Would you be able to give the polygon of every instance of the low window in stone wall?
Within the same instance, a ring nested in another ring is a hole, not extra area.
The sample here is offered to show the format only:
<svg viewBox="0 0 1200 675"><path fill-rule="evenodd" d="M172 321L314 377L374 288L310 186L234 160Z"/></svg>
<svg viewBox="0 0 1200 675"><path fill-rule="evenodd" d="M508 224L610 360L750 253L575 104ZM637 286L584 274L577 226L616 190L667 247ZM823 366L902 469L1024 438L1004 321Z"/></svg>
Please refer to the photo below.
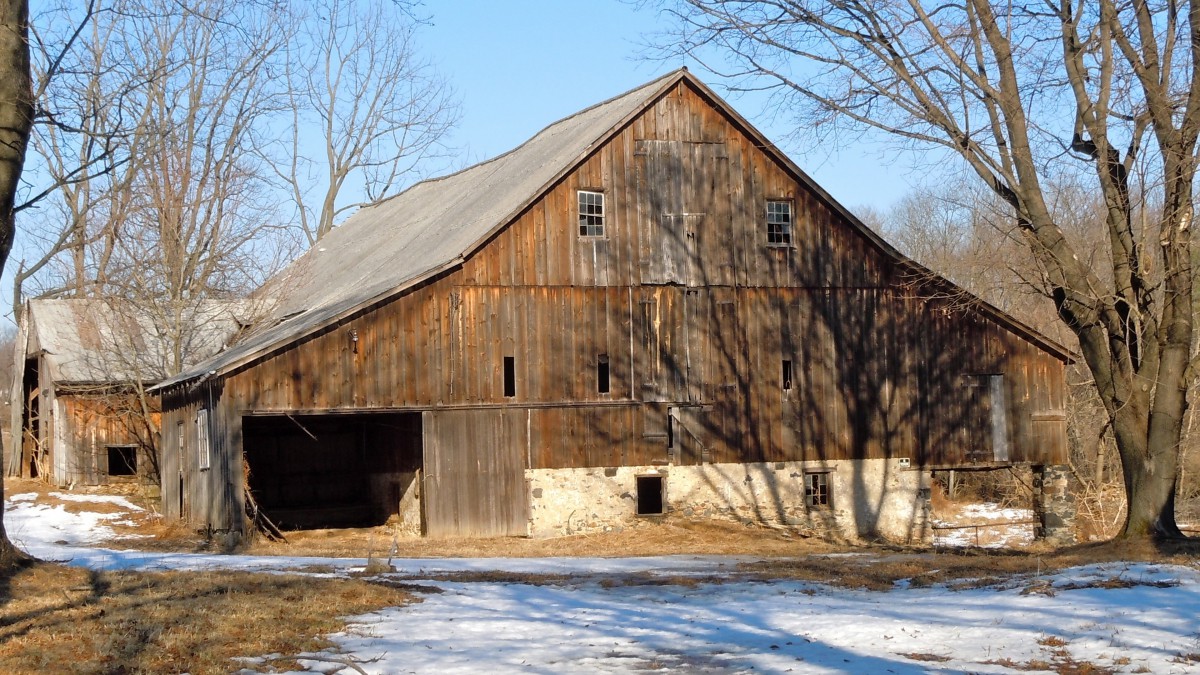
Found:
<svg viewBox="0 0 1200 675"><path fill-rule="evenodd" d="M807 507L827 507L831 505L829 482L829 473L808 473L804 475L805 487L805 499Z"/></svg>
<svg viewBox="0 0 1200 675"><path fill-rule="evenodd" d="M663 475L644 475L636 477L637 499L637 515L660 515L665 512L664 483Z"/></svg>

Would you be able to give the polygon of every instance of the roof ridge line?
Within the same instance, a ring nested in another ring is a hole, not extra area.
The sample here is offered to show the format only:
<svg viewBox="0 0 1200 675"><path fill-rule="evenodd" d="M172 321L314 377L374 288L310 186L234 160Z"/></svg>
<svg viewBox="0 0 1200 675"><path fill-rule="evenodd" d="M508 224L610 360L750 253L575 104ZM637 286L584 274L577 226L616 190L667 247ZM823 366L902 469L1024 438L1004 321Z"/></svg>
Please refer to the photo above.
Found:
<svg viewBox="0 0 1200 675"><path fill-rule="evenodd" d="M361 208L372 208L399 197L420 186L438 183L498 161L524 148L550 129L565 122L575 119L598 108L630 95L638 91L652 87L672 78L679 77L688 72L686 66L669 72L655 79L608 98L569 115L554 121L541 128L518 145L502 153L449 173L420 181L398 193L364 206Z"/></svg>

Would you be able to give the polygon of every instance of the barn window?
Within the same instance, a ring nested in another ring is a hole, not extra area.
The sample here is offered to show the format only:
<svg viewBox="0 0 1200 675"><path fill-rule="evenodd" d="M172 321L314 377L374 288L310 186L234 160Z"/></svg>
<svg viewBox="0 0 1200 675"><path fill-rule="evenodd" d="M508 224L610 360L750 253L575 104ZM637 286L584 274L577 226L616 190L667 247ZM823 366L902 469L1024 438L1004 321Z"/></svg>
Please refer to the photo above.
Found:
<svg viewBox="0 0 1200 675"><path fill-rule="evenodd" d="M197 412L195 420L198 458L198 468L201 470L209 469L211 464L211 451L209 439L209 410L201 408Z"/></svg>
<svg viewBox="0 0 1200 675"><path fill-rule="evenodd" d="M662 475L658 474L636 476L637 500L637 515L660 515L664 513L665 500L664 495L664 480Z"/></svg>
<svg viewBox="0 0 1200 675"><path fill-rule="evenodd" d="M108 459L108 476L131 476L137 474L137 446L129 445L110 445L106 447Z"/></svg>
<svg viewBox="0 0 1200 675"><path fill-rule="evenodd" d="M792 389L793 379L792 361L789 359L784 359L782 362L782 389L788 391Z"/></svg>
<svg viewBox="0 0 1200 675"><path fill-rule="evenodd" d="M805 502L808 507L825 507L830 505L829 474L825 472L819 473L807 473L804 475L805 489Z"/></svg>
<svg viewBox="0 0 1200 675"><path fill-rule="evenodd" d="M597 365L597 393L606 394L610 392L610 379L609 360L607 354L602 354L598 356Z"/></svg>
<svg viewBox="0 0 1200 675"><path fill-rule="evenodd" d="M791 201L773 200L767 202L766 219L767 243L771 246L790 246L792 242L792 205Z"/></svg>
<svg viewBox="0 0 1200 675"><path fill-rule="evenodd" d="M506 355L503 359L503 384L505 397L515 397L516 393L515 376L515 357Z"/></svg>
<svg viewBox="0 0 1200 675"><path fill-rule="evenodd" d="M605 217L604 208L604 194L600 192L580 190L578 196L579 234L583 237L604 237L604 221Z"/></svg>

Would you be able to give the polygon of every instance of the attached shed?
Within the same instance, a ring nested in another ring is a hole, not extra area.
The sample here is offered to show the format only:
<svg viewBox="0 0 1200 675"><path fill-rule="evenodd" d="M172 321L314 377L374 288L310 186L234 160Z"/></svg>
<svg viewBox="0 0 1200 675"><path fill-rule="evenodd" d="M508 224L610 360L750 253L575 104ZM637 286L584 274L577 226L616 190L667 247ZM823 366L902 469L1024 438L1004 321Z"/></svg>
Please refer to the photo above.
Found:
<svg viewBox="0 0 1200 675"><path fill-rule="evenodd" d="M1066 462L1063 372L1068 350L903 257L832 198L738 114L684 69L559 121L509 153L364 208L267 284L260 293L277 301L274 314L233 347L161 386L165 449L164 512L197 525L240 531L250 503L277 520L297 524L396 523L429 535L541 535L598 530L665 513L839 529L845 533L914 541L925 537L930 471L954 467L1057 466Z"/></svg>
<svg viewBox="0 0 1200 675"><path fill-rule="evenodd" d="M26 302L18 332L11 403L12 428L18 430L5 461L9 475L41 478L58 485L99 484L139 475L157 478L158 398L144 394L147 387L163 379L177 357L188 367L220 350L239 328L238 318L251 303L205 303L203 308L186 311L186 327L175 332L153 320L151 313L115 299L37 299Z"/></svg>

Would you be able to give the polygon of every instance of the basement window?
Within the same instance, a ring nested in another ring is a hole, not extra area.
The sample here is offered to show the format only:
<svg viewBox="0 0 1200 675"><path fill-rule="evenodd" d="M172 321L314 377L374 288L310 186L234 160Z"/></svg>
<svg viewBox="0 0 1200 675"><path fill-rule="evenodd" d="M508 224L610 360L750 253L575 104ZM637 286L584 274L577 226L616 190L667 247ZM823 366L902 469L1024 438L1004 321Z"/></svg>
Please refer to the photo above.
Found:
<svg viewBox="0 0 1200 675"><path fill-rule="evenodd" d="M804 475L805 489L805 503L809 508L826 507L830 506L829 473L821 472L823 473L808 473Z"/></svg>
<svg viewBox="0 0 1200 675"><path fill-rule="evenodd" d="M792 201L772 200L766 203L766 223L767 245L772 246L778 246L783 247L790 246L792 242Z"/></svg>
<svg viewBox="0 0 1200 675"><path fill-rule="evenodd" d="M782 360L782 389L786 391L791 391L793 384L793 377L792 362L789 358Z"/></svg>
<svg viewBox="0 0 1200 675"><path fill-rule="evenodd" d="M515 397L516 393L515 378L515 357L506 355L503 359L503 384L505 397Z"/></svg>
<svg viewBox="0 0 1200 675"><path fill-rule="evenodd" d="M663 515L665 503L664 494L664 480L662 475L658 474L636 476L637 500L637 515Z"/></svg>
<svg viewBox="0 0 1200 675"><path fill-rule="evenodd" d="M597 365L597 389L598 393L605 394L610 393L610 377L609 360L607 354L602 354L598 356Z"/></svg>
<svg viewBox="0 0 1200 675"><path fill-rule="evenodd" d="M106 447L108 459L108 476L132 476L137 474L137 446L129 445L110 445Z"/></svg>
<svg viewBox="0 0 1200 675"><path fill-rule="evenodd" d="M604 193L594 191L580 190L578 196L579 231L580 237L604 237Z"/></svg>

